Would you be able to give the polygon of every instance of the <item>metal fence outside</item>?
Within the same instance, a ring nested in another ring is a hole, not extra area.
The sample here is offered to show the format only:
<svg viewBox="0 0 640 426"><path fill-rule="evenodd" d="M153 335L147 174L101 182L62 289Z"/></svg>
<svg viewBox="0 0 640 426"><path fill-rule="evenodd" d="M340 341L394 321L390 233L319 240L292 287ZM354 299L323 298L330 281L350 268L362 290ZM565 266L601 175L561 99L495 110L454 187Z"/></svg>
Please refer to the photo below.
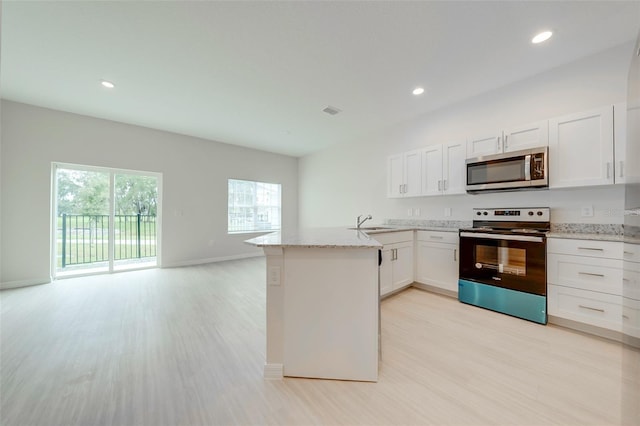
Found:
<svg viewBox="0 0 640 426"><path fill-rule="evenodd" d="M80 215L62 214L58 219L57 239L59 259L58 267L64 268L68 266L109 261L109 215ZM157 243L156 238L156 216L136 214L138 215L114 215L114 260L139 259L156 256Z"/></svg>

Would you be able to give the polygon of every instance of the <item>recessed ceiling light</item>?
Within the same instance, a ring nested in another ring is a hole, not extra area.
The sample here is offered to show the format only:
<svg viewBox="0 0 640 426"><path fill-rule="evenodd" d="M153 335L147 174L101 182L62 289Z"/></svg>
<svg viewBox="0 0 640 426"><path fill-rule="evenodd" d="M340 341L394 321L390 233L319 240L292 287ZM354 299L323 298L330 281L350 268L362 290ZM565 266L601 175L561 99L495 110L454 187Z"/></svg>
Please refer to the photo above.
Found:
<svg viewBox="0 0 640 426"><path fill-rule="evenodd" d="M417 87L412 91L413 95L420 95L424 93L424 88L421 87Z"/></svg>
<svg viewBox="0 0 640 426"><path fill-rule="evenodd" d="M115 84L109 81L103 80L102 79L101 84L102 86L107 88L111 89L115 87Z"/></svg>
<svg viewBox="0 0 640 426"><path fill-rule="evenodd" d="M538 34L534 37L533 37L531 41L534 45L535 44L541 43L547 40L551 37L553 33L550 31L545 31Z"/></svg>

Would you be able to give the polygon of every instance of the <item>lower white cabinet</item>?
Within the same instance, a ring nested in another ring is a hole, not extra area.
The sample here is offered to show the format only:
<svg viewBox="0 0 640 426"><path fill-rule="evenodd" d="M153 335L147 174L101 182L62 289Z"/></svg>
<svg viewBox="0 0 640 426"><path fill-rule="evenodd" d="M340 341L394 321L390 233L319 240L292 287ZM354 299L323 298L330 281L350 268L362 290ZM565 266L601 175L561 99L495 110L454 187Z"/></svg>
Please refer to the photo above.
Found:
<svg viewBox="0 0 640 426"><path fill-rule="evenodd" d="M622 331L624 316L630 316L623 313L623 278L622 243L599 241L592 241L549 238L548 243L548 311L549 315L567 319L615 331Z"/></svg>
<svg viewBox="0 0 640 426"><path fill-rule="evenodd" d="M416 245L417 249L417 257L416 282L449 291L457 293L458 289L458 267L459 263L458 240L458 234L453 232L431 231L417 231Z"/></svg>
<svg viewBox="0 0 640 426"><path fill-rule="evenodd" d="M414 250L413 231L402 231L400 232L394 232L375 234L373 236L376 240L383 244L382 255L382 262L380 266L380 295L383 296L403 287L407 286L413 283L414 257Z"/></svg>

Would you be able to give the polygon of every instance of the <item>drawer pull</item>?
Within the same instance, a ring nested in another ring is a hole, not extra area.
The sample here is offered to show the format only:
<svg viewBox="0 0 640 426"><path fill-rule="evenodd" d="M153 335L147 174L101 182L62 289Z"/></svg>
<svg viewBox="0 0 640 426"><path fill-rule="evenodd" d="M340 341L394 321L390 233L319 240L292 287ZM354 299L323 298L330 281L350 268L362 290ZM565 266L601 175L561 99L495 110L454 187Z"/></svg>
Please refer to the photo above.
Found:
<svg viewBox="0 0 640 426"><path fill-rule="evenodd" d="M599 277L603 277L606 275L594 273L582 272L578 272L578 274L583 275L594 276Z"/></svg>
<svg viewBox="0 0 640 426"><path fill-rule="evenodd" d="M625 251L624 250L624 254L627 255L631 255L635 254L633 252Z"/></svg>
<svg viewBox="0 0 640 426"><path fill-rule="evenodd" d="M583 305L577 305L581 308L594 311L600 312L604 313L606 311L603 309L599 308L595 308Z"/></svg>
<svg viewBox="0 0 640 426"><path fill-rule="evenodd" d="M623 281L628 282L632 281L631 280L627 278L623 278Z"/></svg>
<svg viewBox="0 0 640 426"><path fill-rule="evenodd" d="M622 316L623 319L628 320L629 318L630 317L624 314Z"/></svg>
<svg viewBox="0 0 640 426"><path fill-rule="evenodd" d="M431 235L430 238L431 239L436 239L441 240L444 238L441 236L435 236Z"/></svg>
<svg viewBox="0 0 640 426"><path fill-rule="evenodd" d="M603 248L599 248L583 247L578 247L579 250L583 250L598 251L604 251L604 249Z"/></svg>

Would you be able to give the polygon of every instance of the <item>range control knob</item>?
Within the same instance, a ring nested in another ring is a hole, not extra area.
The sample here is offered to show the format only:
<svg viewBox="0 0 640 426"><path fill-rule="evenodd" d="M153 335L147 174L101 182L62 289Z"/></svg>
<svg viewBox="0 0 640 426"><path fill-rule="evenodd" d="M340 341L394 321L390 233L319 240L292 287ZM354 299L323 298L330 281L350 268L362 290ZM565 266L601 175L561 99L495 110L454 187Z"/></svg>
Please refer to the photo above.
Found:
<svg viewBox="0 0 640 426"><path fill-rule="evenodd" d="M484 210L483 215L487 216L485 215L488 215L488 213L489 212L485 211Z"/></svg>
<svg viewBox="0 0 640 426"><path fill-rule="evenodd" d="M538 211L537 214L538 216L542 216L543 214L543 212L542 211Z"/></svg>
<svg viewBox="0 0 640 426"><path fill-rule="evenodd" d="M534 212L533 211L529 211L528 214L529 216L533 216L534 214Z"/></svg>
<svg viewBox="0 0 640 426"><path fill-rule="evenodd" d="M476 214L479 216L482 214L479 210Z"/></svg>

